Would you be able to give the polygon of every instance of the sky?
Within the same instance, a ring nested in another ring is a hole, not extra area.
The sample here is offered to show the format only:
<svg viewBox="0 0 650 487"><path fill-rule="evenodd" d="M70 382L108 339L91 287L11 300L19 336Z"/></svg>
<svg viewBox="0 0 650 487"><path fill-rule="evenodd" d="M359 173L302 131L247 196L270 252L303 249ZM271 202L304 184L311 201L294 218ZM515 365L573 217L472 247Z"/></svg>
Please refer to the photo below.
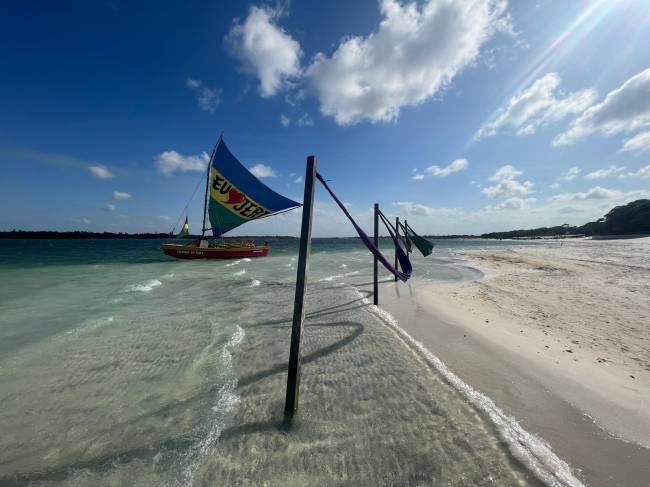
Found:
<svg viewBox="0 0 650 487"><path fill-rule="evenodd" d="M316 155L320 172L362 226L372 229L372 206L376 201L388 216L404 218L421 234L467 234L594 221L615 206L650 195L650 0L422 0L415 2L392 0L246 2L8 1L0 2L0 203L0 229L168 232L187 212L192 231L200 231L202 212L201 183L208 155L222 132L229 149L269 187L301 202L306 156ZM314 225L314 236L352 236L354 230L321 187L317 188ZM232 234L299 235L300 210L244 225Z"/></svg>

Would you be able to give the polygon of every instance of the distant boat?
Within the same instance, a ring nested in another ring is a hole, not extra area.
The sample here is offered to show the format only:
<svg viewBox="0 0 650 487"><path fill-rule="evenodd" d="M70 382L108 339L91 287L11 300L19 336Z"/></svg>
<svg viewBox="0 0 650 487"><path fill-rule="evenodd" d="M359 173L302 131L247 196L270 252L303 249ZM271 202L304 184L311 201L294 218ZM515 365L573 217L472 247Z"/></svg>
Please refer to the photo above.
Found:
<svg viewBox="0 0 650 487"><path fill-rule="evenodd" d="M182 259L224 259L262 257L268 255L271 247L269 241L260 246L251 240L224 240L224 234L245 223L299 207L300 204L277 193L261 182L242 165L230 151L221 136L213 151L208 165L204 199L203 220L201 237L189 243L165 243L162 247L164 253L169 256ZM188 218L176 238L180 238L189 234ZM208 231L212 232L213 241L205 235ZM206 222L209 218L210 228L206 228Z"/></svg>

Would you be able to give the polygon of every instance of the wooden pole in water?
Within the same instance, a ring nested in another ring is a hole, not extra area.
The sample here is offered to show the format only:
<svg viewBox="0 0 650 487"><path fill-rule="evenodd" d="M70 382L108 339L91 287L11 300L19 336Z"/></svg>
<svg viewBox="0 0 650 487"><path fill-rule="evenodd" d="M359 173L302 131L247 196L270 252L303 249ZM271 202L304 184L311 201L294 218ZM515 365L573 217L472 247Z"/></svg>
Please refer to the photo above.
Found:
<svg viewBox="0 0 650 487"><path fill-rule="evenodd" d="M396 236L399 242L399 217L396 217L396 222L395 226L396 232ZM397 271L398 268L398 258L397 247L395 250L394 266ZM398 278L396 274L393 281L398 282Z"/></svg>
<svg viewBox="0 0 650 487"><path fill-rule="evenodd" d="M373 284L373 301L374 305L378 305L378 260L376 256L374 256L373 265L373 273L374 277ZM379 248L379 207L378 203L374 203L374 243L375 247Z"/></svg>
<svg viewBox="0 0 650 487"><path fill-rule="evenodd" d="M308 271L308 264L311 248L311 237L314 195L317 169L317 160L315 156L309 156L307 160L303 204L301 235L298 261L294 307L289 361L284 415L286 419L292 419L298 409L300 379L301 341L305 313L304 306L304 300Z"/></svg>

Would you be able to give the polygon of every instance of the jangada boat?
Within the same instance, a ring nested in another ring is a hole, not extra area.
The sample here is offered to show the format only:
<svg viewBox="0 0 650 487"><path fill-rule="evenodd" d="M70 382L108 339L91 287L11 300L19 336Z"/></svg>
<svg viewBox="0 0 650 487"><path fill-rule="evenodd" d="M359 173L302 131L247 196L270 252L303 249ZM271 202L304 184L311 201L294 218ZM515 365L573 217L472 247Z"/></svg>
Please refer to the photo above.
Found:
<svg viewBox="0 0 650 487"><path fill-rule="evenodd" d="M277 193L261 182L239 162L226 146L221 136L213 151L207 168L203 214L203 221L201 237L189 243L182 243L178 240L163 244L162 248L164 253L169 256L182 259L228 259L262 257L267 256L271 247L269 241L260 246L251 240L225 240L224 234L247 222L267 217L299 207L300 204ZM188 217L176 239L189 236ZM205 234L212 231L212 240ZM206 220L209 220L210 228L206 228Z"/></svg>

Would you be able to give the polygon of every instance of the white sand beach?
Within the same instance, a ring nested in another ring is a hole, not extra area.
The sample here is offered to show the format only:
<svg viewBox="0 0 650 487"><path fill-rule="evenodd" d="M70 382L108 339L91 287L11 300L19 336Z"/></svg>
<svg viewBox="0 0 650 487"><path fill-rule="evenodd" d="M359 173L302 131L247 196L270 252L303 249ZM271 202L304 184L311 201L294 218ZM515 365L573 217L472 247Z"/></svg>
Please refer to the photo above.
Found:
<svg viewBox="0 0 650 487"><path fill-rule="evenodd" d="M386 284L380 305L396 316L403 328L445 362L465 381L495 400L497 405L520 420L525 427L548 441L553 449L578 470L589 485L646 485L650 473L650 239L601 241L573 240L507 250L466 251L467 265L481 270L486 276L478 280L421 286Z"/></svg>

